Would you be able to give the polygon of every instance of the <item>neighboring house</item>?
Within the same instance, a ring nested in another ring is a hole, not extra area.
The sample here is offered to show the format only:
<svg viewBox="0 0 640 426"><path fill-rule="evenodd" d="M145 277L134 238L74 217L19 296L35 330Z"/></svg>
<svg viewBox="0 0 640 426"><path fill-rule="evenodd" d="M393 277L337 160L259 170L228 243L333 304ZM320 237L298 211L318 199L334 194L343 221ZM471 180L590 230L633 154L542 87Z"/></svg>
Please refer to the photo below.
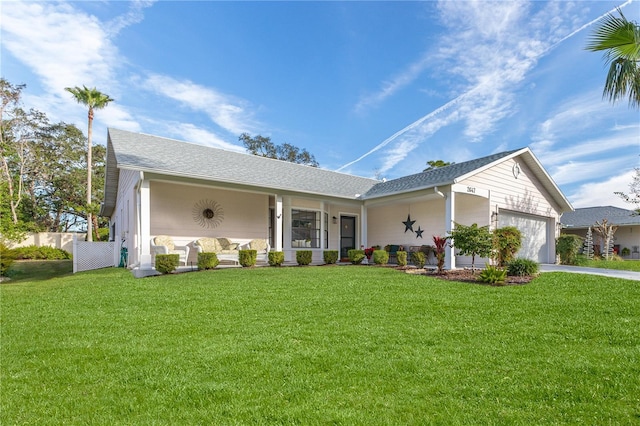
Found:
<svg viewBox="0 0 640 426"><path fill-rule="evenodd" d="M589 227L592 227L594 245L596 252L600 252L603 245L602 237L593 232L593 228L596 222L602 223L604 218L611 224L619 226L614 235L614 251L620 255L625 247L629 250L629 254L623 257L634 259L640 259L640 216L633 211L611 206L598 207L579 208L574 211L564 213L561 218L562 230L563 233L578 235L585 238Z"/></svg>
<svg viewBox="0 0 640 426"><path fill-rule="evenodd" d="M273 250L284 251L286 262L295 262L296 250L313 250L313 263L322 263L323 250L339 250L343 259L352 247L394 244L406 247L433 244L432 235L445 236L455 223L489 225L492 229L512 224L523 230L524 244L518 255L544 263L555 262L555 243L560 215L573 208L530 150L526 147L387 181L380 181L317 168L153 136L112 129L108 133L105 196L100 215L110 217L112 239L124 239L129 255L129 265L141 276L152 270L153 264L150 242L155 235L169 235L179 244L191 244L199 237L225 237L242 243L258 237L268 239ZM446 268L469 263L467 258L456 257L453 248L447 248ZM192 249L189 262L197 263Z"/></svg>

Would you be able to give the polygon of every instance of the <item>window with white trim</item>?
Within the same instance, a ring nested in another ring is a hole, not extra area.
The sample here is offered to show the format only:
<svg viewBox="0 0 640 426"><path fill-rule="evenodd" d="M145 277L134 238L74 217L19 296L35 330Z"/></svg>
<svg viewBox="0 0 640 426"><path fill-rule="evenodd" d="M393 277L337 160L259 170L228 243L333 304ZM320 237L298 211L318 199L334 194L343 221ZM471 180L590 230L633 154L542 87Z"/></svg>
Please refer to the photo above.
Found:
<svg viewBox="0 0 640 426"><path fill-rule="evenodd" d="M292 248L320 248L320 212L304 210L292 209L291 214L291 244Z"/></svg>

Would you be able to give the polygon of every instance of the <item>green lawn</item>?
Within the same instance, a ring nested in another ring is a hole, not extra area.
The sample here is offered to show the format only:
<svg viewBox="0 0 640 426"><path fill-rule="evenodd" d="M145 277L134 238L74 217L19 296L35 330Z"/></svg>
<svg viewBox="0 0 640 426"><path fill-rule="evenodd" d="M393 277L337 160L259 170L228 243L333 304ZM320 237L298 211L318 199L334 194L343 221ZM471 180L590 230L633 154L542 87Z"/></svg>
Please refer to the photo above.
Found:
<svg viewBox="0 0 640 426"><path fill-rule="evenodd" d="M9 270L8 275L13 283L24 281L36 281L49 279L53 277L58 277L66 275L71 275L73 272L73 260L26 260L24 261L15 261Z"/></svg>
<svg viewBox="0 0 640 426"><path fill-rule="evenodd" d="M626 270L640 272L640 260L609 261L605 260L592 260L587 262L584 266L599 268L611 269L620 270Z"/></svg>
<svg viewBox="0 0 640 426"><path fill-rule="evenodd" d="M1 343L0 424L304 424L637 424L640 420L640 288L636 281L547 272L528 285L500 287L448 282L377 267L331 266L216 270L135 280L123 269L100 270L41 281L21 282L0 285Z"/></svg>

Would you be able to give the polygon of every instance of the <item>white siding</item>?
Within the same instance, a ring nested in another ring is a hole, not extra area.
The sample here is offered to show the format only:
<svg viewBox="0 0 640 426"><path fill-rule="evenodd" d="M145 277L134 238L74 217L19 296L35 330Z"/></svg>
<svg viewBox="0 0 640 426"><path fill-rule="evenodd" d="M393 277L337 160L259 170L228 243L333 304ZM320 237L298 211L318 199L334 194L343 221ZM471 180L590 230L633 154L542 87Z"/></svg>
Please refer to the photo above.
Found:
<svg viewBox="0 0 640 426"><path fill-rule="evenodd" d="M368 208L368 246L379 245L383 247L388 244L398 244L407 247L414 245L433 245L432 235L444 235L445 229L445 208L444 199L438 199L429 201L378 206ZM405 231L405 222L409 214L414 221L413 230L415 231L419 228L424 231L421 238L417 237L416 232Z"/></svg>
<svg viewBox="0 0 640 426"><path fill-rule="evenodd" d="M150 183L151 201L151 235L171 235L176 243L182 245L191 243L200 237L224 237L241 243L246 242L254 238L268 238L269 224L269 195L229 191L225 190L153 181ZM214 201L222 207L224 218L216 228L208 228L204 227L194 219L194 207L203 200ZM194 261L196 255L194 251L189 258Z"/></svg>
<svg viewBox="0 0 640 426"><path fill-rule="evenodd" d="M139 260L139 253L136 249L139 245L137 240L136 199L136 186L140 180L140 176L139 172L130 170L121 169L119 175L117 194L117 202L114 209L114 215L111 219L111 223L115 225L115 233L112 237L119 245L122 241L120 239L125 238L125 245L128 250L128 265L136 264Z"/></svg>
<svg viewBox="0 0 640 426"><path fill-rule="evenodd" d="M539 183L527 166L522 162L518 162L517 158L505 161L471 177L459 183L466 185L490 189L490 201L492 209L496 208L538 215L558 219L557 207L551 204L549 195ZM514 177L513 168L517 161L520 171L518 178Z"/></svg>

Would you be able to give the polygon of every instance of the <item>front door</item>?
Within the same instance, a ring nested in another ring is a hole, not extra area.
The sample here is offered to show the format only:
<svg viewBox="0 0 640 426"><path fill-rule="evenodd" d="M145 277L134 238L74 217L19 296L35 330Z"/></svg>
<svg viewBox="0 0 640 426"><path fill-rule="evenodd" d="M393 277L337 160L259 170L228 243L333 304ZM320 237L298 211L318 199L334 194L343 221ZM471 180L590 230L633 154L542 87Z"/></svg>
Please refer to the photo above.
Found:
<svg viewBox="0 0 640 426"><path fill-rule="evenodd" d="M356 217L352 216L340 216L340 224L341 228L340 235L340 256L341 260L348 260L348 251L356 248Z"/></svg>

